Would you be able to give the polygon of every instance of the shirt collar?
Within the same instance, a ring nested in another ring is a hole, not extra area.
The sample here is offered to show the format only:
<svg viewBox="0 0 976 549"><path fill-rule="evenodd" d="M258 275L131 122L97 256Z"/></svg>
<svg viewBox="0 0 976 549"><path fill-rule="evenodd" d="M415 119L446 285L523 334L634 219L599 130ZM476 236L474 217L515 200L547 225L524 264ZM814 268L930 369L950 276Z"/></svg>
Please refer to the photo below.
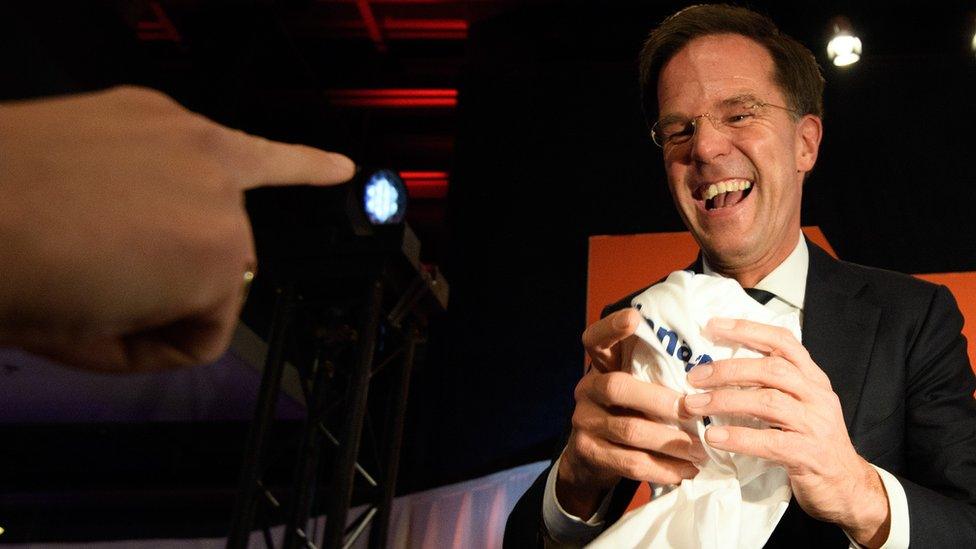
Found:
<svg viewBox="0 0 976 549"><path fill-rule="evenodd" d="M804 302L807 275L809 263L809 253L805 239L801 233L796 246L787 258L765 277L756 284L755 288L761 289L774 293L777 298L802 311ZM721 276L710 267L706 259L702 256L703 274Z"/></svg>

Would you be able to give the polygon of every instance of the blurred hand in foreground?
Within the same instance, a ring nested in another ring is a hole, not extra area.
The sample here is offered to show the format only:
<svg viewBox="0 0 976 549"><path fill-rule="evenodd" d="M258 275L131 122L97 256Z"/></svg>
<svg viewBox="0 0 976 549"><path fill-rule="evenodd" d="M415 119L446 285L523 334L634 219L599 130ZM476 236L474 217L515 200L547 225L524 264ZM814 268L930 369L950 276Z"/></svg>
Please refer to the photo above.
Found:
<svg viewBox="0 0 976 549"><path fill-rule="evenodd" d="M351 179L356 168L348 157L305 146L279 143L227 128L187 110L163 93L144 88L121 87L95 93L0 104L0 337L0 344L20 347L78 367L121 372L152 370L207 362L217 359L229 344L243 301L246 274L256 268L253 240L242 192L258 186L303 184L330 185Z"/></svg>

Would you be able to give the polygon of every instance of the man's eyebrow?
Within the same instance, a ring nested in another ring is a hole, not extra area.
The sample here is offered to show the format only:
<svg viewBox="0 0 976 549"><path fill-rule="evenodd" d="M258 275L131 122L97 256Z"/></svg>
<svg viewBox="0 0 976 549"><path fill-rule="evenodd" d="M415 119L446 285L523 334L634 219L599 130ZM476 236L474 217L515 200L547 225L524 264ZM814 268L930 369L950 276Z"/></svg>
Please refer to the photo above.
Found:
<svg viewBox="0 0 976 549"><path fill-rule="evenodd" d="M685 120L689 117L674 113L669 113L659 118L657 122L662 125L674 122L680 122Z"/></svg>
<svg viewBox="0 0 976 549"><path fill-rule="evenodd" d="M719 102L717 106L725 107L747 103L763 103L763 101L755 95L751 93L741 93L725 99ZM663 124L678 121L683 121L690 117L682 114L673 113L669 113L660 117L656 122Z"/></svg>
<svg viewBox="0 0 976 549"><path fill-rule="evenodd" d="M756 95L749 93L745 93L741 94L738 94L731 97L727 98L720 102L720 106L729 106L747 103L760 103L762 102Z"/></svg>

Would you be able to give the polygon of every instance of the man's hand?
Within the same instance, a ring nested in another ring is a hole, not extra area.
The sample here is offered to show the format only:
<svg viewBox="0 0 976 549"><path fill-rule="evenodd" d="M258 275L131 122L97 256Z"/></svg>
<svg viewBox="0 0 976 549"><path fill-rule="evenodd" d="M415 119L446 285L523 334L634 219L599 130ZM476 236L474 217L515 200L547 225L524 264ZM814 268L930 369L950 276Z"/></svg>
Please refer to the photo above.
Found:
<svg viewBox="0 0 976 549"><path fill-rule="evenodd" d="M743 320L713 319L706 328L714 340L738 343L769 355L758 359L729 359L694 367L687 377L693 386L713 391L688 397L685 401L687 412L694 415L742 415L761 419L774 428L760 430L744 427L710 427L706 432L706 441L714 448L764 458L784 466L789 476L794 495L802 508L814 518L839 524L862 545L878 547L887 539L890 521L887 496L878 474L855 450L848 435L838 397L832 390L829 380L799 341L788 330ZM755 387L755 390L741 390L736 387Z"/></svg>
<svg viewBox="0 0 976 549"><path fill-rule="evenodd" d="M20 346L77 366L116 371L137 371L206 362L216 359L227 347L241 307L245 271L255 268L255 255L249 221L243 206L243 190L269 184L334 184L352 178L355 166L347 157L303 146L278 143L226 128L185 109L162 93L143 88L123 87L97 93L3 104L0 108L0 343Z"/></svg>
<svg viewBox="0 0 976 549"><path fill-rule="evenodd" d="M583 334L583 344L592 362L592 367L578 384L575 391L576 407L573 416L573 429L561 459L556 486L557 499L565 510L576 516L587 518L593 515L606 493L623 477L663 484L675 484L686 478L693 478L699 470L691 463L701 461L706 455L699 440L660 422L678 420L681 394L659 385L638 380L629 373L621 371L620 342L634 333L642 319L635 308L616 312L589 326Z"/></svg>

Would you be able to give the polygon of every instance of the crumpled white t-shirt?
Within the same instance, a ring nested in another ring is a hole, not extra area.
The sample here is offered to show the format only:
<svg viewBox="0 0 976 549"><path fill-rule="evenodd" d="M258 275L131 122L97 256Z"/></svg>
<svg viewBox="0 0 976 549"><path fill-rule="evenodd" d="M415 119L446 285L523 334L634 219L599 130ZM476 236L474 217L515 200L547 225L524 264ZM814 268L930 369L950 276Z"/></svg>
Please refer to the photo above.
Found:
<svg viewBox="0 0 976 549"><path fill-rule="evenodd" d="M784 513L792 495L785 469L763 459L714 449L704 442L704 432L707 425L736 425L764 428L766 424L754 418L730 418L715 416L707 419L695 418L674 425L701 440L709 456L694 479L685 479L680 485L664 487L649 503L628 513L587 547L597 548L662 547L688 548L757 548L764 545ZM646 319L634 336L622 342L624 363L631 362L633 375L639 379L658 383L685 394L704 392L687 383L686 372L699 364L730 358L753 358L763 356L748 348L710 340L701 332L712 317L739 318L787 328L800 340L799 313L778 314L766 308L747 295L735 280L678 270L631 301Z"/></svg>

